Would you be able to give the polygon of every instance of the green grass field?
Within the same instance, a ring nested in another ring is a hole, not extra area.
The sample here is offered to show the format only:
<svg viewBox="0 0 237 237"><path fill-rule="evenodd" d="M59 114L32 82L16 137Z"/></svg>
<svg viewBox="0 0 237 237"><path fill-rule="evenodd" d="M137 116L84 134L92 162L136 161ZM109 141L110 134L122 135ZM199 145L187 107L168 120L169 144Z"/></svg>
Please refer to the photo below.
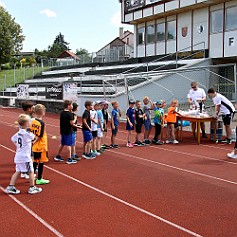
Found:
<svg viewBox="0 0 237 237"><path fill-rule="evenodd" d="M47 70L49 68L44 67L43 69L40 67L25 67L27 68L23 68L17 69L15 71L15 84L24 82L26 79L30 79L34 77L32 76L39 74L43 71ZM0 91L8 87L12 87L14 84L14 71L13 69L11 70L1 70L0 73Z"/></svg>

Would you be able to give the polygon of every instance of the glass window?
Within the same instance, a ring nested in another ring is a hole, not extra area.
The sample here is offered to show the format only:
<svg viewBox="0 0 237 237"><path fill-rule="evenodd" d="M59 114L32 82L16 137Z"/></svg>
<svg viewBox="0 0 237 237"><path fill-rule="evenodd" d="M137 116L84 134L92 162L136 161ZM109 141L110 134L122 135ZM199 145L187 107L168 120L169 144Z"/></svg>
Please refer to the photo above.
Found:
<svg viewBox="0 0 237 237"><path fill-rule="evenodd" d="M226 9L226 30L236 29L237 27L237 6L229 8Z"/></svg>
<svg viewBox="0 0 237 237"><path fill-rule="evenodd" d="M139 27L138 30L138 35L137 33L138 37L138 45L143 44L144 44L145 38L145 27Z"/></svg>
<svg viewBox="0 0 237 237"><path fill-rule="evenodd" d="M148 25L147 27L146 36L147 44L152 43L154 43L155 33L155 29L154 25Z"/></svg>
<svg viewBox="0 0 237 237"><path fill-rule="evenodd" d="M176 21L169 21L171 22L167 22L167 40L172 40L176 39Z"/></svg>
<svg viewBox="0 0 237 237"><path fill-rule="evenodd" d="M211 33L213 33L222 32L223 30L223 10L219 10L211 12Z"/></svg>
<svg viewBox="0 0 237 237"><path fill-rule="evenodd" d="M157 43L159 41L164 41L165 39L165 23L160 23L156 25L157 29L156 27L156 39Z"/></svg>

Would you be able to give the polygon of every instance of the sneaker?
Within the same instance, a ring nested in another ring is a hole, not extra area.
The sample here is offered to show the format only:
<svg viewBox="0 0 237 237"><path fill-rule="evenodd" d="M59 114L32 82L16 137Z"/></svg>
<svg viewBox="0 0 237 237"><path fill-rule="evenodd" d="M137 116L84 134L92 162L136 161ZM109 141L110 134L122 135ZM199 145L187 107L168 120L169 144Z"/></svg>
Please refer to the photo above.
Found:
<svg viewBox="0 0 237 237"><path fill-rule="evenodd" d="M172 141L168 140L166 140L166 144L172 143Z"/></svg>
<svg viewBox="0 0 237 237"><path fill-rule="evenodd" d="M138 145L136 146L145 146L145 143L138 141L134 142Z"/></svg>
<svg viewBox="0 0 237 237"><path fill-rule="evenodd" d="M111 147L105 144L104 144L100 147L104 149L109 149Z"/></svg>
<svg viewBox="0 0 237 237"><path fill-rule="evenodd" d="M232 153L228 153L227 156L228 158L237 159L237 155L234 154L234 152L230 152Z"/></svg>
<svg viewBox="0 0 237 237"><path fill-rule="evenodd" d="M92 155L94 154L92 153L88 153L90 154L85 154L84 157L85 159L90 160L95 159L97 157Z"/></svg>
<svg viewBox="0 0 237 237"><path fill-rule="evenodd" d="M76 164L77 162L77 161L71 158L68 158L67 162L65 163L70 164Z"/></svg>
<svg viewBox="0 0 237 237"><path fill-rule="evenodd" d="M25 179L29 179L29 174L25 174Z"/></svg>
<svg viewBox="0 0 237 237"><path fill-rule="evenodd" d="M20 194L20 190L16 189L15 186L11 186L9 185L5 190L6 193L9 194Z"/></svg>
<svg viewBox="0 0 237 237"><path fill-rule="evenodd" d="M202 138L208 138L208 137L206 133L202 133Z"/></svg>
<svg viewBox="0 0 237 237"><path fill-rule="evenodd" d="M39 188L35 186L31 187L30 187L28 191L29 194L36 194L41 192L42 190L42 188Z"/></svg>
<svg viewBox="0 0 237 237"><path fill-rule="evenodd" d="M129 143L126 144L127 147L132 148L133 148L133 144L129 142Z"/></svg>
<svg viewBox="0 0 237 237"><path fill-rule="evenodd" d="M47 184L51 181L47 180L46 180L42 178L43 179L38 180L37 178L35 182L37 185L42 185Z"/></svg>
<svg viewBox="0 0 237 237"><path fill-rule="evenodd" d="M55 161L63 162L64 160L60 155L56 155L54 158Z"/></svg>
<svg viewBox="0 0 237 237"><path fill-rule="evenodd" d="M176 140L172 141L173 144L178 144L180 143Z"/></svg>
<svg viewBox="0 0 237 237"><path fill-rule="evenodd" d="M74 156L73 154L71 158L74 160L79 161L82 159L78 156L78 155L74 154Z"/></svg>
<svg viewBox="0 0 237 237"><path fill-rule="evenodd" d="M110 148L115 149L116 149L120 147L116 144L112 144L111 143Z"/></svg>
<svg viewBox="0 0 237 237"><path fill-rule="evenodd" d="M144 143L147 145L150 145L151 144L150 140L146 139L145 141L144 139Z"/></svg>
<svg viewBox="0 0 237 237"><path fill-rule="evenodd" d="M153 139L152 142L154 144L156 144L157 140L155 139Z"/></svg>
<svg viewBox="0 0 237 237"><path fill-rule="evenodd" d="M154 144L159 145L163 145L163 142L159 140Z"/></svg>
<svg viewBox="0 0 237 237"><path fill-rule="evenodd" d="M139 141L135 141L135 143L133 143L133 146L139 146L140 144L140 142Z"/></svg>
<svg viewBox="0 0 237 237"><path fill-rule="evenodd" d="M232 140L227 138L226 139L221 141L222 143L231 144L232 142Z"/></svg>
<svg viewBox="0 0 237 237"><path fill-rule="evenodd" d="M21 178L25 178L25 173L21 173Z"/></svg>
<svg viewBox="0 0 237 237"><path fill-rule="evenodd" d="M91 153L94 154L96 156L100 156L102 154L96 150Z"/></svg>

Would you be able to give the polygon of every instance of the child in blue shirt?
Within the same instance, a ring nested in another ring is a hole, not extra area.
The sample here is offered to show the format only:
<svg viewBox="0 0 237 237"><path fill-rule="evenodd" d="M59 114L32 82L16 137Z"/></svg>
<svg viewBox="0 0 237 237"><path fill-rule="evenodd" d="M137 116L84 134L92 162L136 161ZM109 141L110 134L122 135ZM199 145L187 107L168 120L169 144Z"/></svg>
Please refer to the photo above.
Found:
<svg viewBox="0 0 237 237"><path fill-rule="evenodd" d="M161 132L163 123L164 111L164 109L162 107L162 101L157 101L156 103L156 107L154 109L154 120L155 130L155 134L153 139L152 142L157 145L162 145L163 143L160 139Z"/></svg>
<svg viewBox="0 0 237 237"><path fill-rule="evenodd" d="M132 130L134 130L135 118L135 108L134 110L135 101L131 100L129 102L129 107L126 113L126 117L127 121L126 125L126 129L128 132L128 141L126 146L130 148L134 147L133 146L133 144L131 142L131 138Z"/></svg>
<svg viewBox="0 0 237 237"><path fill-rule="evenodd" d="M118 130L119 122L119 118L121 115L119 107L119 103L117 101L113 101L112 104L113 109L111 115L111 126L112 130L111 143L110 148L118 148L120 147L116 144L115 143L115 138L117 134Z"/></svg>

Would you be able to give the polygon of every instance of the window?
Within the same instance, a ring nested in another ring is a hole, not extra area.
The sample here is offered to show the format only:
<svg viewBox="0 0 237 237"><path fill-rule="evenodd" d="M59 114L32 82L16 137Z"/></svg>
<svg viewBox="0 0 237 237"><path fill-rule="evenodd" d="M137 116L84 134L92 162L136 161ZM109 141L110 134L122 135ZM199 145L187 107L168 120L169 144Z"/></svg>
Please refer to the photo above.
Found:
<svg viewBox="0 0 237 237"><path fill-rule="evenodd" d="M237 6L233 7L231 7L226 9L226 30L230 30L235 29L237 28Z"/></svg>
<svg viewBox="0 0 237 237"><path fill-rule="evenodd" d="M165 23L160 23L156 25L156 40L157 42L164 41L165 39Z"/></svg>
<svg viewBox="0 0 237 237"><path fill-rule="evenodd" d="M222 32L223 30L223 10L219 10L211 12L211 33L215 33Z"/></svg>
<svg viewBox="0 0 237 237"><path fill-rule="evenodd" d="M155 33L155 29L154 25L148 25L147 27L146 36L147 44L152 43L154 43Z"/></svg>
<svg viewBox="0 0 237 237"><path fill-rule="evenodd" d="M167 36L166 34L167 40L175 40L176 38L176 21L169 21L171 22L167 22Z"/></svg>
<svg viewBox="0 0 237 237"><path fill-rule="evenodd" d="M138 30L138 35L137 33L138 37L138 42L137 40L138 44L139 45L144 44L145 36L145 27L139 27Z"/></svg>

